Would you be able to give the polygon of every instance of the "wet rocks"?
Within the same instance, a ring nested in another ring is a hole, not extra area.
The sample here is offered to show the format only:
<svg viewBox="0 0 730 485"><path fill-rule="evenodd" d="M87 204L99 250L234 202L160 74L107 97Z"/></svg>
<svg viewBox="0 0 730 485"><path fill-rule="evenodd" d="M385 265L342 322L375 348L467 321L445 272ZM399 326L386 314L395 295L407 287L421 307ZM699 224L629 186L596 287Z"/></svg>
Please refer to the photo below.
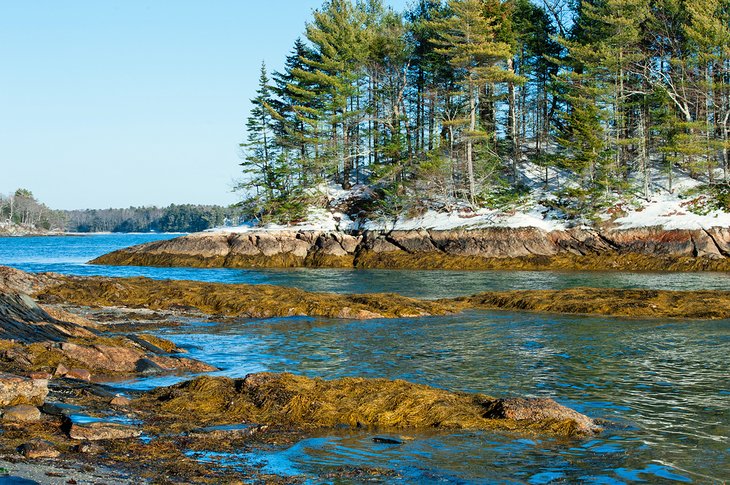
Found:
<svg viewBox="0 0 730 485"><path fill-rule="evenodd" d="M174 386L152 391L133 403L136 407L154 412L161 418L200 424L214 424L230 422L251 422L273 425L292 426L305 429L330 428L341 426L382 428L445 429L499 429L541 432L566 436L591 434L597 430L589 418L564 408L549 400L532 402L525 406L518 420L493 411L500 401L480 394L456 393L403 381L380 379L347 378L329 381L285 374L260 373L249 375L243 380L203 377ZM509 409L519 408L515 403Z"/></svg>
<svg viewBox="0 0 730 485"><path fill-rule="evenodd" d="M68 416L74 413L78 413L82 410L81 406L58 402L45 402L41 408L42 412L47 415L63 417L61 416Z"/></svg>
<svg viewBox="0 0 730 485"><path fill-rule="evenodd" d="M53 458L60 456L60 451L56 448L54 444L48 441L40 439L35 439L27 443L22 444L18 449L18 450L25 458L30 459Z"/></svg>
<svg viewBox="0 0 730 485"><path fill-rule="evenodd" d="M80 424L73 422L69 419L65 426L69 436L72 439L87 441L94 441L124 439L138 437L142 434L141 430L135 427L111 422L94 422L86 424Z"/></svg>
<svg viewBox="0 0 730 485"><path fill-rule="evenodd" d="M36 422L41 420L41 412L37 407L29 405L19 405L6 408L2 412L2 420L8 422Z"/></svg>
<svg viewBox="0 0 730 485"><path fill-rule="evenodd" d="M144 353L135 349L122 347L115 347L104 345L83 346L68 342L63 342L60 347L62 353L72 360L80 362L94 369L98 369L116 372L134 372L138 361L143 357Z"/></svg>
<svg viewBox="0 0 730 485"><path fill-rule="evenodd" d="M48 394L48 380L42 379L34 379L8 374L0 374L0 407L11 406L20 404L41 405Z"/></svg>
<svg viewBox="0 0 730 485"><path fill-rule="evenodd" d="M554 420L560 422L570 422L580 433L589 434L600 430L593 420L548 398L509 398L507 399L498 399L487 405L484 417L491 419L504 419L534 422Z"/></svg>

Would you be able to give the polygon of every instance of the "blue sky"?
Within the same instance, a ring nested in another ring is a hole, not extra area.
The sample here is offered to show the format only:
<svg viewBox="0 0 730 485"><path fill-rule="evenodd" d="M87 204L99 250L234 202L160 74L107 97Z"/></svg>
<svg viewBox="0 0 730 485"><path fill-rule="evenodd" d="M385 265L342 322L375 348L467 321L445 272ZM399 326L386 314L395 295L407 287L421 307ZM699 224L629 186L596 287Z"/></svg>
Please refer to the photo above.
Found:
<svg viewBox="0 0 730 485"><path fill-rule="evenodd" d="M244 123L255 88L262 59L273 68L280 68L296 37L301 35L312 10L322 5L320 0L211 1L79 0L0 0L0 193L7 194L19 187L31 189L39 200L60 209L121 207L178 203L232 203L236 200L230 189L239 172L238 143L244 139ZM407 0L386 0L386 4L402 11Z"/></svg>

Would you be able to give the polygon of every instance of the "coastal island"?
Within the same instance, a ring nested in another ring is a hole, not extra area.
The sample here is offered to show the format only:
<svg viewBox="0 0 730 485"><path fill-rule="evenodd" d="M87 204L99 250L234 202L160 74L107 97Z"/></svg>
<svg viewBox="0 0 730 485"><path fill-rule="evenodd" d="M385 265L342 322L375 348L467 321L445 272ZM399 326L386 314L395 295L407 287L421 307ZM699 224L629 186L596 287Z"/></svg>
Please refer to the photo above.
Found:
<svg viewBox="0 0 730 485"><path fill-rule="evenodd" d="M144 3L48 5L37 11L19 3L0 18L9 40L7 118L0 147L5 195L0 194L0 480L48 484L147 483L594 483L673 482L726 483L730 426L730 284L730 5L727 0L544 0L325 0L313 12L305 2ZM299 39L282 29L308 15Z"/></svg>

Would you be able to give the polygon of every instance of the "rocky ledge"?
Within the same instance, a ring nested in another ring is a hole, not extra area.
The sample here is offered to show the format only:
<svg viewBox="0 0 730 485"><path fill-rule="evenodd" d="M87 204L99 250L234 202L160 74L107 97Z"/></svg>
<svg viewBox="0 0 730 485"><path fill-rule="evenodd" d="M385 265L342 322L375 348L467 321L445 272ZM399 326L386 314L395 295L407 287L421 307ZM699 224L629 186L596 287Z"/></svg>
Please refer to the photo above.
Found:
<svg viewBox="0 0 730 485"><path fill-rule="evenodd" d="M193 234L170 240L153 242L116 251L95 259L93 264L114 265L216 267L248 268L255 267L337 267L427 269L512 269L533 270L546 269L613 270L723 271L730 270L730 228L716 227L706 230L666 230L655 227L629 230L601 230L581 228L548 232L537 228L494 228L471 230L368 231L357 234L311 231L256 231L241 233L210 232Z"/></svg>
<svg viewBox="0 0 730 485"><path fill-rule="evenodd" d="M53 284L44 284L35 295L43 302L63 302L86 307L119 308L131 308L155 311L173 311L180 315L199 316L210 319L304 316L363 320L379 318L407 318L451 314L471 309L520 311L648 318L717 319L730 318L730 292L713 290L681 291L634 289L578 288L555 290L523 290L481 293L476 295L432 301L406 297L395 294L339 294L308 292L299 289L264 285L209 283L194 281L161 281L142 278L67 277L56 276Z"/></svg>
<svg viewBox="0 0 730 485"><path fill-rule="evenodd" d="M147 375L151 373L194 372L208 372L216 368L198 361L179 356L183 351L170 342L148 334L132 334L124 336L106 332L102 327L87 319L54 306L42 306L26 294L17 291L18 287L10 287L6 285L13 280L23 288L41 287L51 276L35 276L26 274L24 278L4 278L0 288L0 370L49 377L70 377L85 380L115 376ZM0 275L20 276L22 272L1 267Z"/></svg>

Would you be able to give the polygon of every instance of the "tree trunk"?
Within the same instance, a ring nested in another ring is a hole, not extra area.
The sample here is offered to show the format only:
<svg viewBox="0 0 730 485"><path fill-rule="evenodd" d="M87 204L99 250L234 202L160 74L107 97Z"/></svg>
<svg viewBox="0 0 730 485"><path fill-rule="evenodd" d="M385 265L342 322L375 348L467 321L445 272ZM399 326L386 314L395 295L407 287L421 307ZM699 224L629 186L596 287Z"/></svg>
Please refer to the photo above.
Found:
<svg viewBox="0 0 730 485"><path fill-rule="evenodd" d="M467 168L469 183L469 196L471 205L475 205L475 194L476 190L473 163L473 144L472 135L476 130L476 96L472 78L470 78L469 84L470 106L470 132L471 132L467 138Z"/></svg>

